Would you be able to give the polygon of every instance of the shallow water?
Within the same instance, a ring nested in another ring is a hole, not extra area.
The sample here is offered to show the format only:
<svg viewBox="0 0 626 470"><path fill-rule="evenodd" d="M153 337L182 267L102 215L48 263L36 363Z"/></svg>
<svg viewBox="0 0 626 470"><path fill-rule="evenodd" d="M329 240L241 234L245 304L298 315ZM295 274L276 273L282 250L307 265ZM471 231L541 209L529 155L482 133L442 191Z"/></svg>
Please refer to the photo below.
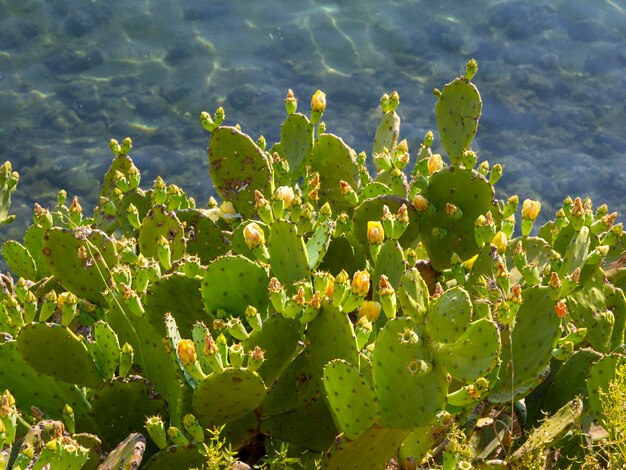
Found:
<svg viewBox="0 0 626 470"><path fill-rule="evenodd" d="M77 196L90 211L97 199L98 184L111 159L107 140L132 135L135 146L132 156L142 172L144 187L161 173L168 183L177 183L202 204L211 193L206 153L207 135L198 123L199 111L225 107L228 123L238 122L253 138L263 133L269 143L276 141L284 114L283 101L287 88L293 88L304 109L317 87L327 92L328 106L324 118L328 131L338 134L357 150L369 150L379 116L377 104L381 93L398 89L401 99L402 134L414 152L426 129L435 129L433 87L440 87L463 71L466 60L475 57L480 69L474 80L483 95L483 112L474 146L482 159L503 163L505 174L498 186L501 198L514 193L543 200L545 216L551 216L566 194L588 196L623 214L626 209L626 4L623 0L481 1L384 0L302 1L115 0L103 1L49 0L0 0L0 162L9 159L22 176L12 209L24 223L2 228L0 238L15 237L30 218L34 200L51 206L60 187Z"/></svg>

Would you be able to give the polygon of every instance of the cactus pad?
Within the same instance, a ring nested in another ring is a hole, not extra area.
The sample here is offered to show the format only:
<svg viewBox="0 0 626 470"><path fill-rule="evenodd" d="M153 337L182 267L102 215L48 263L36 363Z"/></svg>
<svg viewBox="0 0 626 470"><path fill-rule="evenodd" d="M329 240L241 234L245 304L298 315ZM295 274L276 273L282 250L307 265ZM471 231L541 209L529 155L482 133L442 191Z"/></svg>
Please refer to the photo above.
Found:
<svg viewBox="0 0 626 470"><path fill-rule="evenodd" d="M33 258L26 247L14 240L8 240L2 247L2 255L10 270L18 276L31 280L37 280L38 278L37 266Z"/></svg>
<svg viewBox="0 0 626 470"><path fill-rule="evenodd" d="M335 224L332 220L328 220L319 224L306 243L306 247L309 263L309 269L313 270L321 263L327 251L333 235Z"/></svg>
<svg viewBox="0 0 626 470"><path fill-rule="evenodd" d="M587 377L587 387L589 402L591 409L599 419L603 417L603 407L600 393L600 389L607 393L609 392L610 382L615 380L616 368L623 366L626 362L626 357L619 354L610 354L603 357L592 366Z"/></svg>
<svg viewBox="0 0 626 470"><path fill-rule="evenodd" d="M146 439L141 433L133 433L117 445L114 450L110 452L104 461L99 465L98 470L133 470L138 468L141 463L146 446Z"/></svg>
<svg viewBox="0 0 626 470"><path fill-rule="evenodd" d="M453 287L445 292L433 302L427 316L426 329L431 339L437 342L446 343L452 343L461 336L468 326L472 318L472 306L469 295L463 288L457 287Z"/></svg>
<svg viewBox="0 0 626 470"><path fill-rule="evenodd" d="M207 462L207 458L200 453L198 446L170 446L153 455L145 463L142 469L149 470L160 470L192 468L202 468Z"/></svg>
<svg viewBox="0 0 626 470"><path fill-rule="evenodd" d="M448 372L456 379L466 383L470 383L483 376L496 364L500 353L500 337L498 327L490 320L483 318L472 323L454 343L442 345L439 356Z"/></svg>
<svg viewBox="0 0 626 470"><path fill-rule="evenodd" d="M52 228L46 232L43 245L44 258L48 269L68 291L99 305L107 305L102 293L108 289L107 282L109 276L109 269L118 264L118 257L114 241L101 231L81 228L75 230Z"/></svg>
<svg viewBox="0 0 626 470"><path fill-rule="evenodd" d="M439 360L434 358L430 349L415 332L416 324L410 317L399 317L389 321L380 331L372 358L374 388L380 401L382 424L389 427L408 429L414 427L429 424L445 403L448 387L445 370ZM420 360L429 368L424 371L419 371ZM404 337L410 338L409 332L413 332L418 339L403 340ZM413 403L411 407L404 406L409 400Z"/></svg>
<svg viewBox="0 0 626 470"><path fill-rule="evenodd" d="M455 165L460 164L463 152L469 148L476 133L482 108L482 103L480 95L476 87L465 77L460 77L445 85L435 106L435 114L441 142L451 162Z"/></svg>
<svg viewBox="0 0 626 470"><path fill-rule="evenodd" d="M174 261L180 259L185 254L186 244L182 225L174 212L168 212L165 207L161 205L157 205L152 208L148 214L143 220L141 226L138 241L141 254L148 258L153 258L158 259L157 254L157 249L159 238L164 237L169 243L171 254L171 260Z"/></svg>
<svg viewBox="0 0 626 470"><path fill-rule="evenodd" d="M202 425L206 427L216 425L220 425L239 418L258 407L266 396L266 388L264 382L258 374L244 369L227 369L222 374L213 373L199 383L194 392L193 399L193 407L197 418Z"/></svg>
<svg viewBox="0 0 626 470"><path fill-rule="evenodd" d="M296 289L294 283L301 280L310 280L310 276L309 261L305 244L303 238L297 234L297 230L296 226L290 222L282 220L277 220L272 224L268 241L268 249L270 256L270 266L272 274L284 285L288 293L294 294Z"/></svg>
<svg viewBox="0 0 626 470"><path fill-rule="evenodd" d="M305 164L309 161L313 146L313 126L307 117L300 113L295 113L288 116L281 126L281 130L280 141L283 153L289 165L291 175L296 178L302 175Z"/></svg>
<svg viewBox="0 0 626 470"><path fill-rule="evenodd" d="M541 378L549 364L552 357L551 352L556 345L561 333L561 320L554 311L555 302L551 299L548 287L531 287L522 292L523 301L516 316L516 322L511 334L510 343L504 335L501 358L502 363L499 380L492 390L489 399L495 403L509 403L514 395L516 400L521 398L530 391L526 384L534 384Z"/></svg>
<svg viewBox="0 0 626 470"><path fill-rule="evenodd" d="M378 400L372 387L358 370L351 364L341 359L337 359L328 363L324 369L324 385L328 402L337 426L348 439L355 439L375 423L378 413Z"/></svg>
<svg viewBox="0 0 626 470"><path fill-rule="evenodd" d="M144 305L148 321L156 331L165 336L164 315L169 312L176 320L182 337L190 337L193 324L197 321L204 321L208 319L204 307L200 291L201 283L199 279L190 279L180 273L173 273L162 277L156 282L150 285L145 296Z"/></svg>
<svg viewBox="0 0 626 470"><path fill-rule="evenodd" d="M97 388L102 383L103 379L95 361L91 356L85 343L70 330L57 324L37 323L33 323L23 326L17 338L17 348L21 355L34 369L43 374L51 376L69 383L92 388Z"/></svg>
<svg viewBox="0 0 626 470"><path fill-rule="evenodd" d="M336 207L343 207L347 205L344 197L340 192L340 188L339 181L343 180L351 185L354 190L358 192L360 185L360 181L359 168L356 159L356 152L345 144L342 139L332 134L322 134L318 138L314 147L311 161L312 171L319 173L321 187L319 194L321 202L330 201L328 202L335 203Z"/></svg>
<svg viewBox="0 0 626 470"><path fill-rule="evenodd" d="M210 166L210 174L215 187L218 192L223 199L231 202L236 210L245 217L251 217L254 213L254 193L256 189L267 196L274 193L273 173L271 163L263 152L250 137L233 127L223 126L214 131L210 140L208 154Z"/></svg>
<svg viewBox="0 0 626 470"><path fill-rule="evenodd" d="M102 321L98 321L93 326L93 332L95 340L86 344L89 351L97 367L101 377L105 379L111 379L114 375L118 365L120 356L120 347L117 336L108 324Z"/></svg>
<svg viewBox="0 0 626 470"><path fill-rule="evenodd" d="M400 118L395 111L391 111L384 114L376 131L372 151L372 156L382 152L384 148L390 151L396 146L399 135L401 122Z"/></svg>
<svg viewBox="0 0 626 470"><path fill-rule="evenodd" d="M389 460L395 453L410 432L406 430L382 428L374 426L352 441L342 435L336 438L333 445L323 456L320 468L324 470L340 470L352 468L378 470L384 468Z"/></svg>
<svg viewBox="0 0 626 470"><path fill-rule="evenodd" d="M214 318L219 308L234 316L242 316L249 305L255 306L260 313L266 311L269 304L267 289L269 278L265 270L243 256L227 256L218 258L208 265L201 286L201 290L206 312Z"/></svg>
<svg viewBox="0 0 626 470"><path fill-rule="evenodd" d="M496 221L499 216L499 210L495 200L494 190L484 177L475 171L452 166L430 175L429 186L421 193L437 210L432 214L425 213L420 217L421 231L421 238L433 266L436 270L440 271L449 267L452 254L456 253L462 260L466 260L477 254L479 250L475 240L474 232L475 222L479 215L485 215L489 210ZM455 219L446 213L446 204L452 204L462 211L462 217ZM444 234L437 237L433 235L435 229Z"/></svg>
<svg viewBox="0 0 626 470"><path fill-rule="evenodd" d="M429 293L427 285L416 268L411 268L404 273L401 277L398 290L400 305L403 311L404 315L412 317L415 321L420 321L429 309Z"/></svg>
<svg viewBox="0 0 626 470"><path fill-rule="evenodd" d="M198 256L203 264L207 264L217 257L226 254L230 247L230 242L219 226L199 209L185 209L187 210L177 211L177 216L184 225L187 238L187 254Z"/></svg>

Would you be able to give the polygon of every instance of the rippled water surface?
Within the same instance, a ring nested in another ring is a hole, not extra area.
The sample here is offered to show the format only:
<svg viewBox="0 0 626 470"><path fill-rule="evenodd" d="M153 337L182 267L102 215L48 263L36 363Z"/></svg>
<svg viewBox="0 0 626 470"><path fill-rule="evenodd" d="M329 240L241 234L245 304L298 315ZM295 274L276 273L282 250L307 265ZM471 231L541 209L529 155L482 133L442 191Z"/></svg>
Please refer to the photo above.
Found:
<svg viewBox="0 0 626 470"><path fill-rule="evenodd" d="M414 151L426 130L435 128L433 87L440 87L464 70L465 61L473 56L480 64L475 81L483 96L483 112L474 146L482 159L504 163L505 174L499 185L500 196L540 197L549 216L566 195L588 195L622 214L626 211L626 4L624 0L483 1L353 0L330 2L271 0L187 0L175 3L169 0L0 0L0 161L10 159L22 176L12 209L25 224L30 219L33 201L51 204L59 187L77 195L90 211L97 199L98 184L111 159L107 140L132 135L136 147L132 155L143 174L144 187L159 174L182 187L202 204L211 193L206 153L207 135L199 125L198 112L224 106L229 124L237 122L254 138L263 133L270 143L278 139L286 90L293 87L303 109L317 87L326 91L329 105L324 117L328 130L343 137L355 149L369 151L379 116L377 105L381 93L397 89L401 97L402 133ZM2 229L1 237L16 236L20 223Z"/></svg>

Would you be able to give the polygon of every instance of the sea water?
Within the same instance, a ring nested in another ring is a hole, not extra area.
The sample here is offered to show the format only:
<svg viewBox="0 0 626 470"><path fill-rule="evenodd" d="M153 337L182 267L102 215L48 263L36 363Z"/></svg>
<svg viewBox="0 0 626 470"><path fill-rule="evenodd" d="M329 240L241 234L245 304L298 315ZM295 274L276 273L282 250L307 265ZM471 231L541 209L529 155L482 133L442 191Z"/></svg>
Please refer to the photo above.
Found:
<svg viewBox="0 0 626 470"><path fill-rule="evenodd" d="M340 135L351 147L368 152L380 115L378 104L380 95L397 89L401 97L402 137L408 140L413 156L426 130L436 130L433 91L464 71L465 62L473 56L480 65L475 81L483 96L483 113L473 146L481 160L503 163L504 175L497 189L500 198L514 194L543 201L543 218L552 217L565 195L588 197L624 214L626 207L626 4L623 0L566 0L508 1L486 0L344 0L340 1L236 0L106 0L0 0L0 162L10 160L22 177L12 205L19 221L0 230L0 241L17 235L31 219L33 201L52 206L60 187L77 196L89 212L97 202L100 181L112 157L107 145L110 138L132 137L135 147L131 154L148 186L158 174L182 187L203 206L212 192L206 152L208 135L200 126L198 113L225 107L228 125L237 123L255 139L262 133L270 144L277 140L284 115L283 98L290 87L300 100L300 110L307 112L310 96L319 88L327 93L326 130Z"/></svg>

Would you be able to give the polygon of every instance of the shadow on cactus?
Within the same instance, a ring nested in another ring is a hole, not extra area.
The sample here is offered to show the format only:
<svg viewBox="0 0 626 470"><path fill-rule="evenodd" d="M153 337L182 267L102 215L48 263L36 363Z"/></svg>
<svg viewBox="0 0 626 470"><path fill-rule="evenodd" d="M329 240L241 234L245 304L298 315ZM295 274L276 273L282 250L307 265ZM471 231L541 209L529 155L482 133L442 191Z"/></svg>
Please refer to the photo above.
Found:
<svg viewBox="0 0 626 470"><path fill-rule="evenodd" d="M109 142L114 155L93 214L84 214L78 199L60 190L55 208L35 206L33 222L22 239L5 242L2 254L12 273L1 276L0 331L0 382L6 389L0 410L0 468L52 465L61 468L120 468L121 462L145 468L230 468L237 461L260 468L383 468L391 462L399 468L522 468L530 462L574 462L592 442L594 420L612 429L601 400L619 365L625 364L624 333L626 326L622 225L605 205L594 207L590 198L567 197L552 221L534 228L541 206L537 200L498 199L494 188L504 169L483 160L470 148L480 122L483 101L472 79L479 66L472 59L463 74L436 92L435 114L443 156L434 150L435 135L429 130L412 153L402 133L397 91L381 97L381 119L369 154L351 148L322 120L327 104L325 93L315 92L309 113L298 112L298 101L292 89L287 95L279 142L269 145L263 136L250 137L237 124L227 125L224 109L201 114L201 124L209 133L208 157L211 177L220 198L199 205L180 188L159 177L148 187L141 187L141 171L133 164L131 138ZM0 175L3 196L0 221L8 221L8 203L19 177L6 162Z"/></svg>

